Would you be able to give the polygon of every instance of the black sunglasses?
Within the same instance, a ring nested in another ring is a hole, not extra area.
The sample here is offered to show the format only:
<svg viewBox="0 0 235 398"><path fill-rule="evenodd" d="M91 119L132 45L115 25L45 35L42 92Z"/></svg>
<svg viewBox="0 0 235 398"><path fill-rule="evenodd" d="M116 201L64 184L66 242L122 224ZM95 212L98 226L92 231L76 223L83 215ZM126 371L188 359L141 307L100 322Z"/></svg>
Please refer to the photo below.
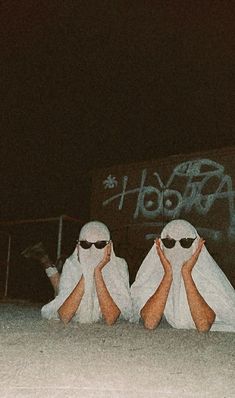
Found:
<svg viewBox="0 0 235 398"><path fill-rule="evenodd" d="M89 249L93 245L98 249L103 249L110 241L103 240L94 242L89 242L85 240L80 240L82 241L78 241L79 245L84 249Z"/></svg>
<svg viewBox="0 0 235 398"><path fill-rule="evenodd" d="M179 240L181 247L186 249L191 247L193 243L196 238L196 237L194 238L183 238ZM170 249L174 247L177 240L176 240L172 238L163 238L161 240L163 244L166 248Z"/></svg>

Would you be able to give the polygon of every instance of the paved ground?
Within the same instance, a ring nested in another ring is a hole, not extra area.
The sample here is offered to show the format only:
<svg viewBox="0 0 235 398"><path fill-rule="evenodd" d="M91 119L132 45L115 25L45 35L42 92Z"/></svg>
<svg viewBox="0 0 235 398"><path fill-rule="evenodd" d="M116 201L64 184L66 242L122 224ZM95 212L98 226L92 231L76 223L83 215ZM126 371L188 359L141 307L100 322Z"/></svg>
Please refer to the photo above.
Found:
<svg viewBox="0 0 235 398"><path fill-rule="evenodd" d="M59 322L49 322L41 319L39 306L11 303L0 303L0 354L1 358L0 379L0 398L14 397L65 398L71 397L82 398L124 398L150 398L154 397L165 398L176 397L181 398L202 397L235 398L235 333L210 332L205 334L200 334L195 331L175 330L164 324L154 331L146 331L142 325L137 325L126 322L119 322L111 328L102 323L91 325L79 325L72 323L66 326Z"/></svg>

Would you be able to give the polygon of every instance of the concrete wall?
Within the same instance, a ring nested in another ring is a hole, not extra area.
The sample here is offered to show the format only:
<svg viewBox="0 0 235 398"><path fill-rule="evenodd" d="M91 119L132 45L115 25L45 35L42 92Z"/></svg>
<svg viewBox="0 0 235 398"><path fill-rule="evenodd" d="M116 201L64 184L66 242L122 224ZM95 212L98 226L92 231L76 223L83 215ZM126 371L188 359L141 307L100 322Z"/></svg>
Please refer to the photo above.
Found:
<svg viewBox="0 0 235 398"><path fill-rule="evenodd" d="M200 235L205 238L207 247L227 276L231 283L235 285L235 151L235 147L185 155L180 155L139 163L125 164L106 169L94 170L92 177L91 218L100 220L106 223L111 230L116 252L120 256L126 258L129 266L131 283L133 280L142 260L151 246L155 237L159 235L164 225L172 219L181 218L188 220L196 227Z"/></svg>

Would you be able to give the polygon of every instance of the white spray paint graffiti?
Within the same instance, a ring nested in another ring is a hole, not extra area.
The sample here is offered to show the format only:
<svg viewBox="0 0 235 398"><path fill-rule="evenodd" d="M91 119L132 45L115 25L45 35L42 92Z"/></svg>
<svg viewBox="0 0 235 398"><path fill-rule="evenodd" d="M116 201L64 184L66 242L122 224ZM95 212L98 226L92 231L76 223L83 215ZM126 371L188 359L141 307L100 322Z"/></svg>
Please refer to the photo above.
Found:
<svg viewBox="0 0 235 398"><path fill-rule="evenodd" d="M152 176L156 179L156 186L146 184L147 174L147 169L142 170L140 183L139 187L128 190L128 176L122 176L122 192L112 196L103 202L103 206L106 206L113 201L118 200L118 210L121 211L124 205L125 199L128 195L132 195L137 194L136 207L133 214L134 221L141 215L148 220L155 220L160 216L164 215L167 219L179 218L183 211L187 214L194 210L200 215L206 215L217 200L225 199L228 205L229 223L228 236L235 239L235 221L234 202L235 192L233 189L232 178L224 173L224 167L220 164L209 159L199 159L181 163L175 167L167 182L164 184L159 174L155 171ZM105 189L114 189L118 184L116 177L109 175L103 183ZM178 177L185 180L185 185L183 193L172 187ZM216 240L221 237L220 231L207 230L208 233ZM205 193L211 182L213 178L213 187L216 186L211 193Z"/></svg>
<svg viewBox="0 0 235 398"><path fill-rule="evenodd" d="M104 188L107 189L111 189L117 186L118 185L118 181L115 179L117 178L111 175L109 175L103 182Z"/></svg>

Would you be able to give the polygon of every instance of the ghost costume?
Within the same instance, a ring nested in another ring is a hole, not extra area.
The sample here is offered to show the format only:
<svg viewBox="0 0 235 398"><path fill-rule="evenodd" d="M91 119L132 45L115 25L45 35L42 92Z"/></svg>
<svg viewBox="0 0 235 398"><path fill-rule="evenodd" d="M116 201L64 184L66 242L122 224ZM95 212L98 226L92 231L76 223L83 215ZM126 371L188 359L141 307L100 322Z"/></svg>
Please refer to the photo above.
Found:
<svg viewBox="0 0 235 398"><path fill-rule="evenodd" d="M91 323L101 320L102 316L96 291L94 276L94 269L103 258L105 249L98 249L93 245L88 249L84 249L79 245L70 257L65 262L61 276L60 281L58 294L54 300L42 307L41 312L43 318L50 319L59 319L58 310L73 290L83 275L85 282L85 291L79 306L72 320L82 323ZM132 307L129 284L129 276L127 264L125 260L116 256L112 246L110 261L106 264L102 270L103 278L110 295L121 312L120 317L129 321L132 313ZM80 232L79 241L85 240L89 242L103 241L110 241L110 233L108 229L103 223L97 221L93 221L84 225Z"/></svg>
<svg viewBox="0 0 235 398"><path fill-rule="evenodd" d="M161 247L166 257L172 265L173 279L164 310L164 315L169 324L174 328L185 329L197 329L191 315L186 293L183 279L181 275L181 268L184 262L190 258L196 249L200 238L196 230L191 224L184 220L173 220L166 225L162 231L161 238L169 237L176 240L175 247L168 249L161 243ZM200 294L216 314L215 320L210 330L215 331L235 331L235 293L234 289L220 268L204 246L192 271L192 277ZM131 294L133 302L133 309L134 313L132 321L138 321L140 317L140 312L143 307L150 297L154 294L162 280L164 274L164 270L154 244L140 266L136 279L131 288ZM182 248L179 241L181 238L196 238L190 248L186 249Z"/></svg>

